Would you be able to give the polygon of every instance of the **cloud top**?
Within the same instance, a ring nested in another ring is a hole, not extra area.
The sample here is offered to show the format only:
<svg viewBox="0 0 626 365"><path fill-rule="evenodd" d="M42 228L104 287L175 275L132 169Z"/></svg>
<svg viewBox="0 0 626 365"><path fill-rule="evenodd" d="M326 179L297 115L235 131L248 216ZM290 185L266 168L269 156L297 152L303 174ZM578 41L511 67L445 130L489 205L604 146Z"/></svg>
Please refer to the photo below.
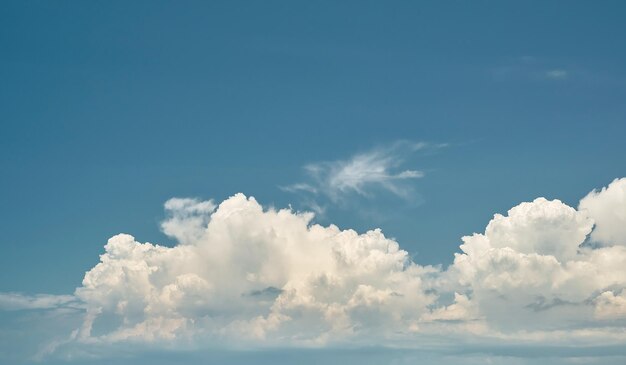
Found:
<svg viewBox="0 0 626 365"><path fill-rule="evenodd" d="M581 200L579 206L579 210L585 211L589 215L594 217L595 224L595 228L591 235L592 241L604 246L619 245L626 246L626 178L614 180L609 186L598 190L594 190Z"/></svg>

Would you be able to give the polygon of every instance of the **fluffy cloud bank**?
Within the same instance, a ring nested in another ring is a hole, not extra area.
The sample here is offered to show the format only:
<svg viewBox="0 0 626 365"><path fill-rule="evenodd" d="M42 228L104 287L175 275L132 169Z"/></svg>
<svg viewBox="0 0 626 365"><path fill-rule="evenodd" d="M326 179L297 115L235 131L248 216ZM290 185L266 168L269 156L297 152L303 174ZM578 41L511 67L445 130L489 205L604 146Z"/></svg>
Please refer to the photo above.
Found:
<svg viewBox="0 0 626 365"><path fill-rule="evenodd" d="M264 210L254 199L238 194L222 202L213 212L213 203L184 199L169 200L165 205L171 217L163 223L163 230L180 242L172 248L137 242L131 235L121 234L111 238L106 245L100 263L87 273L76 295L88 308L85 323L79 335L80 340L116 341L129 339L144 341L192 336L292 342L303 344L320 344L334 338L342 340L353 335L368 335L374 327L380 336L417 328L420 317L436 299L434 295L426 293L423 277L436 269L418 266L410 261L407 253L376 229L360 235L353 231L310 224L313 215L309 213L298 214L288 210Z"/></svg>
<svg viewBox="0 0 626 365"><path fill-rule="evenodd" d="M626 344L626 177L584 197L577 210L557 200L538 199L515 206L505 215L496 214L483 232L463 237L463 243L448 269L413 264L405 250L377 229L363 233L312 224L313 214L263 208L254 198L238 194L216 206L213 202L190 199L173 199L164 204L169 217L162 223L162 230L178 242L173 248L139 242L124 233L110 238L98 264L87 272L74 297L54 299L66 302L76 300L86 309L82 325L71 337L70 343L114 343L127 340L143 343L211 343L268 346L322 346L330 344L349 343L420 347L424 338L480 339L537 343L599 345ZM0 297L5 302L32 303L25 299ZM32 306L50 306L55 304L44 298Z"/></svg>
<svg viewBox="0 0 626 365"><path fill-rule="evenodd" d="M472 300L490 328L505 331L553 330L558 329L600 327L607 326L600 319L625 319L619 308L621 298L616 296L626 285L626 248L622 246L609 246L594 249L583 244L595 225L604 224L602 218L596 221L586 210L576 210L557 200L550 201L540 198L530 203L523 203L511 209L506 216L496 215L487 227L484 234L476 234L463 238L462 253L457 254L449 273L455 277L457 285L465 286L464 292L470 293ZM626 184L626 180L614 182L610 189ZM597 199L604 199L604 195L598 194Z"/></svg>

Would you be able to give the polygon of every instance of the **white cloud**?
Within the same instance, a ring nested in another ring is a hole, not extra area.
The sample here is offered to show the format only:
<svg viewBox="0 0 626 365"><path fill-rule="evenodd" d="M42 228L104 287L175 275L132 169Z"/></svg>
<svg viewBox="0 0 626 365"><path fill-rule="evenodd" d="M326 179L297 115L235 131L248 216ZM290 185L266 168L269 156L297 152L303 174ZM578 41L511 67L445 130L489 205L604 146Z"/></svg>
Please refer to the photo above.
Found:
<svg viewBox="0 0 626 365"><path fill-rule="evenodd" d="M195 209L202 202L170 200L166 205L171 217L163 223L164 231L180 240L180 244L172 248L137 242L130 235L119 235L110 239L101 258L101 262L88 272L76 294L87 306L87 316L79 337L83 341L112 342L131 339L142 341L168 340L196 336L273 341L277 337L282 341L304 344L323 343L336 336L343 339L355 336L367 335L372 328L378 328L383 333L410 327L434 300L434 296L425 293L421 276L435 270L410 263L407 253L377 230L360 235L351 230L343 231L334 226L309 225L312 214L296 214L289 210L264 210L254 199L238 194L222 202L212 214L211 204L201 205L207 209ZM208 222L201 231L197 222ZM117 322L102 318L118 318Z"/></svg>
<svg viewBox="0 0 626 365"><path fill-rule="evenodd" d="M595 217L586 211L577 211L557 200L550 201L540 198L531 203L523 203L511 209L506 216L496 214L484 233L463 237L462 254L456 254L455 261L449 272L460 286L465 286L465 292L478 307L480 315L484 316L491 327L501 330L514 331L573 327L597 326L593 319L607 310L593 308L607 302L597 300L599 294L611 288L621 289L626 287L626 247L614 246L595 249L581 246L592 229Z"/></svg>
<svg viewBox="0 0 626 365"><path fill-rule="evenodd" d="M469 339L480 344L571 345L575 343L593 346L626 344L626 335L619 325L626 323L626 234L620 222L626 209L622 178L582 199L578 211L558 200L538 199L515 206L504 215L496 214L483 232L465 237L452 265L446 270L414 264L396 241L386 238L379 229L363 233L311 224L313 214L263 208L255 199L238 194L218 204L191 199L170 199L166 204L167 218L162 225L164 232L179 241L173 248L140 242L125 233L110 238L99 263L88 272L74 296L27 297L14 294L0 295L1 308L50 308L78 300L85 313L81 328L57 347L110 345L123 342L165 344L176 348L209 343L215 346L321 346L347 344L411 347L418 348L434 338L448 345ZM589 236L603 244L586 245Z"/></svg>
<svg viewBox="0 0 626 365"><path fill-rule="evenodd" d="M434 144L423 142L414 143L401 141L388 146L371 150L363 153L357 154L346 160L312 163L305 166L305 171L310 179L308 183L298 183L287 186L281 187L284 191L293 192L302 192L317 195L322 194L335 202L350 194L357 194L363 196L371 196L375 190L380 189L401 197L406 197L411 194L411 188L407 181L424 177L424 172L418 170L401 168L407 156L416 151L428 149L438 149L447 146L446 144Z"/></svg>
<svg viewBox="0 0 626 365"><path fill-rule="evenodd" d="M599 191L594 190L580 201L579 210L586 211L590 215L594 217L595 224L595 228L591 236L592 240L602 245L626 245L626 178L615 179L608 187L603 188Z"/></svg>
<svg viewBox="0 0 626 365"><path fill-rule="evenodd" d="M454 292L454 302L447 306L436 307L433 311L422 316L421 320L426 322L433 321L468 321L481 319L478 313L478 309L474 302L470 301L468 297L465 295Z"/></svg>
<svg viewBox="0 0 626 365"><path fill-rule="evenodd" d="M187 242L195 239L201 235L208 221L210 215L217 206L211 201L199 201L198 199L182 198L172 198L165 203L164 207L168 215L168 219L161 223L161 227L164 233L169 236L176 238L180 242Z"/></svg>
<svg viewBox="0 0 626 365"><path fill-rule="evenodd" d="M619 293L616 294L610 291L604 292L597 297L595 301L595 317L602 319L622 319L626 318L626 289L622 289Z"/></svg>
<svg viewBox="0 0 626 365"><path fill-rule="evenodd" d="M593 223L588 217L558 200L549 201L543 198L539 198L530 203L522 203L508 211L508 217L496 214L486 228L485 235L489 240L490 245L497 248L508 247L522 253L535 253L554 256L558 259L571 259L577 254L578 247L591 231Z"/></svg>

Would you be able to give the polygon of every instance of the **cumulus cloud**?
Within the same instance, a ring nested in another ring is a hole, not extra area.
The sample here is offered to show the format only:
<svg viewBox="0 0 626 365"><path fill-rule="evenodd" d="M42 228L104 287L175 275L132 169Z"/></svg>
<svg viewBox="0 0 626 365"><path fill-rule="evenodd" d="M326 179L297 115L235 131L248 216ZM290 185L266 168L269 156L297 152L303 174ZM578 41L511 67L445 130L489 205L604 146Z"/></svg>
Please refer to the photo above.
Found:
<svg viewBox="0 0 626 365"><path fill-rule="evenodd" d="M598 191L594 190L581 200L579 206L579 210L586 211L590 216L594 217L595 227L590 238L595 242L605 246L618 245L626 246L626 178L615 179L610 185Z"/></svg>
<svg viewBox="0 0 626 365"><path fill-rule="evenodd" d="M360 235L353 231L310 224L313 214L298 214L288 210L264 210L254 199L238 194L226 200L213 212L213 205L192 200L170 200L166 205L170 218L163 223L164 231L179 240L179 245L170 248L136 241L132 236L123 234L110 238L100 263L88 272L76 294L86 305L88 313L79 337L84 341L118 341L131 339L141 341L169 340L187 336L203 336L220 339L237 338L272 341L280 337L288 343L319 344L334 338L368 335L371 328L377 328L381 334L415 326L420 316L434 300L433 294L426 294L422 276L435 270L414 264L396 242L387 238L377 229ZM201 231L199 222L206 222Z"/></svg>
<svg viewBox="0 0 626 365"><path fill-rule="evenodd" d="M253 198L238 194L218 204L192 199L171 199L165 205L167 217L161 229L179 243L172 248L138 241L130 235L120 234L109 239L98 264L88 271L74 296L48 297L0 296L2 308L48 308L78 300L84 311L83 323L62 346L112 344L126 342L187 346L194 343L235 346L325 346L345 343L419 348L432 338L451 344L471 337L476 343L557 344L564 346L580 343L590 346L626 344L626 249L623 222L626 205L623 192L626 179L620 179L582 199L577 210L558 200L537 199L517 205L504 214L495 214L483 232L463 237L460 249L449 268L416 265L399 245L376 229L363 233L310 223L314 214L264 208ZM601 243L597 245L585 244L591 239Z"/></svg>
<svg viewBox="0 0 626 365"><path fill-rule="evenodd" d="M597 308L605 304L607 308L620 301L606 293L626 287L626 249L622 246L612 246L592 249L583 245L587 236L592 232L595 216L586 211L578 211L557 200L550 201L541 198L529 203L523 203L511 209L506 216L496 214L483 233L463 237L462 253L457 254L448 274L454 276L456 284L467 287L465 292L478 307L480 315L484 317L491 327L501 330L523 330L563 328L569 326L597 326L593 319L598 317L598 313L620 313L618 309L614 310Z"/></svg>
<svg viewBox="0 0 626 365"><path fill-rule="evenodd" d="M335 202L351 194L356 194L362 196L373 196L373 191L382 190L400 197L408 197L413 190L406 182L424 177L424 172L416 169L405 169L401 168L407 156L416 151L438 149L446 146L446 144L435 144L423 142L416 143L401 141L390 145L354 155L350 159L325 162L319 162L306 165L304 169L310 181L298 183L282 187L282 191L297 192L315 195L323 195Z"/></svg>
<svg viewBox="0 0 626 365"><path fill-rule="evenodd" d="M597 297L595 301L595 317L602 319L622 319L626 318L626 289L621 289L617 294L613 292L609 291L604 292Z"/></svg>
<svg viewBox="0 0 626 365"><path fill-rule="evenodd" d="M201 236L208 221L210 215L216 207L213 201L199 201L198 199L184 198L172 198L163 205L169 218L162 222L161 227L165 234L176 239L181 243L190 242Z"/></svg>

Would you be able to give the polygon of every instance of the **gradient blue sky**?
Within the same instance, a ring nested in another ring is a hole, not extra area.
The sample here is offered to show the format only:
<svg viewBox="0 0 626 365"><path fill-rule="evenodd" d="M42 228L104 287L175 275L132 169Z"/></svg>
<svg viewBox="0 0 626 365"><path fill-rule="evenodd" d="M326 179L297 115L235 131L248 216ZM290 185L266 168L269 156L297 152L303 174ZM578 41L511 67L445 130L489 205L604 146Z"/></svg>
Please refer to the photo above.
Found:
<svg viewBox="0 0 626 365"><path fill-rule="evenodd" d="M428 2L406 1L319 1L199 2L127 1L88 2L3 1L0 7L0 191L2 230L0 292L64 294L79 286L84 273L96 264L106 239L119 232L133 233L137 240L173 244L160 230L164 201L176 195L222 200L239 191L254 196L263 204L308 209L301 197L279 188L307 179L303 166L314 162L339 160L402 140L447 145L408 155L402 167L423 171L425 176L410 182L414 193L410 201L389 194L366 197L351 196L348 203L332 204L318 221L361 231L379 226L413 256L416 263L449 265L463 235L482 231L492 215L539 196L560 199L574 207L586 193L626 174L626 49L624 45L626 5L623 1Z"/></svg>

